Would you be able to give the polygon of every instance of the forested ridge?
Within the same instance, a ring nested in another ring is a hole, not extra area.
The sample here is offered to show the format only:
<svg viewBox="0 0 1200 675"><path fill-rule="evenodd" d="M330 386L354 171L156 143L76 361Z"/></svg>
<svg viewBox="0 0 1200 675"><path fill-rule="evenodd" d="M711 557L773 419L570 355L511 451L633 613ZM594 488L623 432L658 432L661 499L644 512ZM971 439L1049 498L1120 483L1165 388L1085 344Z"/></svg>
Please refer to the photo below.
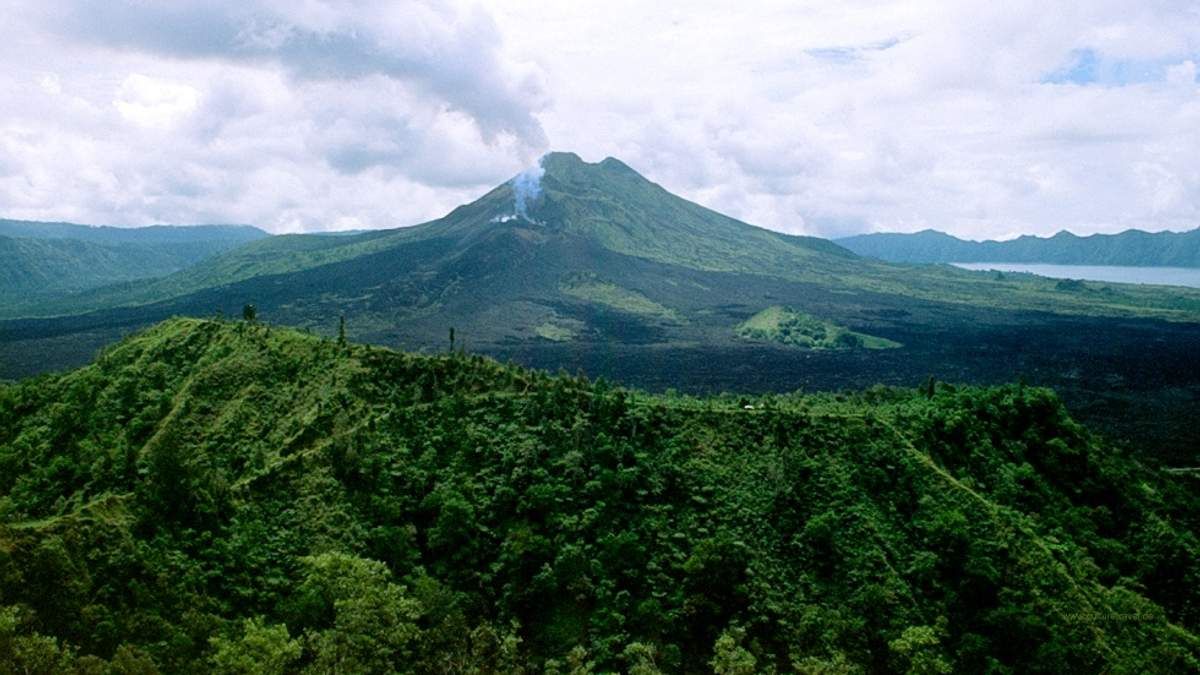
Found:
<svg viewBox="0 0 1200 675"><path fill-rule="evenodd" d="M1051 391L1032 387L959 388L932 382L917 390L879 387L855 394L689 397L647 394L577 377L544 374L465 354L412 355L246 322L173 318L107 349L87 368L0 387L0 672L823 672L1184 672L1200 670L1200 551L1194 477L1167 474L1107 445L1072 420Z"/></svg>

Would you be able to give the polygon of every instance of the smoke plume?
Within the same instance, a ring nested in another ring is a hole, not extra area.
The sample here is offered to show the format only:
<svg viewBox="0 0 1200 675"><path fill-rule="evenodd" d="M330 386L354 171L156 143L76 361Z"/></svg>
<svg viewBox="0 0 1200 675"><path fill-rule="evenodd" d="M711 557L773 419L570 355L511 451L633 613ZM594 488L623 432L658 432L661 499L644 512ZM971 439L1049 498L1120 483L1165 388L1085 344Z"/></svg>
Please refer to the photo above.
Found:
<svg viewBox="0 0 1200 675"><path fill-rule="evenodd" d="M526 220L533 222L528 213L528 208L541 194L540 181L545 171L540 158L538 164L518 174L512 181L512 187L514 195L514 206L516 215Z"/></svg>

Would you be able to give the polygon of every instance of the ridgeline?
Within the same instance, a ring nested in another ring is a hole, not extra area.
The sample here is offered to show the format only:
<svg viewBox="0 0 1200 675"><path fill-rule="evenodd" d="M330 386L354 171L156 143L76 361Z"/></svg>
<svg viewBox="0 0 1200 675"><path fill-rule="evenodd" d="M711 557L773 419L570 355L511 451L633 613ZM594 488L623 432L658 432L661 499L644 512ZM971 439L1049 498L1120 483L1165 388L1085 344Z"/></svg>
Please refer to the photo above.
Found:
<svg viewBox="0 0 1200 675"><path fill-rule="evenodd" d="M875 233L852 236L835 240L838 244L860 255L894 262L913 263L964 263L975 262L1137 266L1200 267L1200 229L1178 232L1149 232L1133 229L1114 234L1096 234L1080 236L1063 230L1050 237L1025 235L1009 240L969 241L937 231L928 229L913 233Z"/></svg>
<svg viewBox="0 0 1200 675"><path fill-rule="evenodd" d="M1185 672L1200 669L1200 547L1191 477L1165 475L1103 445L1070 418L1050 390L1029 387L959 388L932 382L918 390L876 388L854 395L655 396L569 376L552 376L461 353L420 357L248 322L172 319L108 348L89 367L0 388L0 670L19 672L723 672Z"/></svg>

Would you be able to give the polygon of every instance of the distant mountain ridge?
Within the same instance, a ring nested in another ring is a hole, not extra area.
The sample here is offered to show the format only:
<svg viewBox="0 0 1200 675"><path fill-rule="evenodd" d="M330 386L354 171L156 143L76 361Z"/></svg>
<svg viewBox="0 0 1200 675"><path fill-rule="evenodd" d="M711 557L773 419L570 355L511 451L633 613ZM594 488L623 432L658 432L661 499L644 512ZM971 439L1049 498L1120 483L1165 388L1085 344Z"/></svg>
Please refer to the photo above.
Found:
<svg viewBox="0 0 1200 675"><path fill-rule="evenodd" d="M1004 241L976 241L964 240L942 232L930 229L914 233L876 233L853 236L834 240L840 245L860 255L893 262L915 263L992 262L1093 265L1180 267L1200 267L1200 228L1188 231L1152 233L1134 229L1115 234L1095 234L1082 237L1063 230L1051 237L1024 236Z"/></svg>
<svg viewBox="0 0 1200 675"><path fill-rule="evenodd" d="M89 225L59 222L0 219L0 236L37 239L70 239L102 243L127 242L150 243L179 243L203 241L230 241L240 243L270 236L267 232L250 225L236 224L155 225L131 227L107 225Z"/></svg>
<svg viewBox="0 0 1200 675"><path fill-rule="evenodd" d="M45 298L55 294L78 292L107 285L165 276L190 266L206 258L268 236L266 232L247 225L213 225L132 227L92 226L58 222L39 222L0 219L0 299L11 301Z"/></svg>

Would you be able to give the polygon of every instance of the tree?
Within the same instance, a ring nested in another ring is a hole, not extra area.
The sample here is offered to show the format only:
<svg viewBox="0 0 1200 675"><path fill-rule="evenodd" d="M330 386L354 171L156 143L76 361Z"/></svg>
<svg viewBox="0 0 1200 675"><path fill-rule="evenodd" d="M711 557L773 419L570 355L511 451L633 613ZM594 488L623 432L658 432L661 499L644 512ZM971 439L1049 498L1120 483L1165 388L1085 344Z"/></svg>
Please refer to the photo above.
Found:
<svg viewBox="0 0 1200 675"><path fill-rule="evenodd" d="M22 635L21 626L30 622L15 605L0 607L0 673L44 673L48 674L67 671L75 660L71 648L60 644L57 639L38 634Z"/></svg>
<svg viewBox="0 0 1200 675"><path fill-rule="evenodd" d="M739 627L734 627L723 632L714 645L714 654L709 665L713 668L713 672L719 675L752 675L757 672L757 660L748 650L740 645L745 637L745 630Z"/></svg>
<svg viewBox="0 0 1200 675"><path fill-rule="evenodd" d="M308 643L315 658L309 670L316 673L355 672L393 672L399 664L412 662L420 633L417 622L421 615L419 603L408 595L405 588L390 581L390 573L383 563L342 553L327 553L303 559L307 571L299 592L312 617L332 617L332 625L308 632Z"/></svg>
<svg viewBox="0 0 1200 675"><path fill-rule="evenodd" d="M217 637L209 640L215 651L210 659L214 673L236 675L247 674L281 674L287 671L289 665L302 655L301 641L290 638L286 625L267 625L260 619L246 619L243 624L243 631L240 639L233 640Z"/></svg>
<svg viewBox="0 0 1200 675"><path fill-rule="evenodd" d="M338 339L338 345L344 347L346 344L346 334L345 329L346 323L344 315L341 315L339 320Z"/></svg>
<svg viewBox="0 0 1200 675"><path fill-rule="evenodd" d="M922 391L926 398L931 399L933 398L936 392L936 381L932 374L930 375L923 386Z"/></svg>
<svg viewBox="0 0 1200 675"><path fill-rule="evenodd" d="M635 642L627 646L623 651L621 655L627 666L627 672L631 675L661 675L663 671L657 666L655 658L656 651L652 644Z"/></svg>
<svg viewBox="0 0 1200 675"><path fill-rule="evenodd" d="M558 659L548 659L545 664L545 675L590 675L594 674L595 663L589 659L587 649L581 645L577 645L566 655L565 662Z"/></svg>
<svg viewBox="0 0 1200 675"><path fill-rule="evenodd" d="M941 646L941 638L945 632L945 618L939 618L938 624L934 626L923 625L907 627L899 638L892 640L888 644L897 672L903 672L912 675L939 675L949 673L953 670L947 661Z"/></svg>
<svg viewBox="0 0 1200 675"><path fill-rule="evenodd" d="M248 322L255 322L257 313L256 306L252 304L245 304L242 311L243 319Z"/></svg>
<svg viewBox="0 0 1200 675"><path fill-rule="evenodd" d="M151 657L138 648L127 644L122 644L117 649L108 666L107 675L156 675L160 672Z"/></svg>

